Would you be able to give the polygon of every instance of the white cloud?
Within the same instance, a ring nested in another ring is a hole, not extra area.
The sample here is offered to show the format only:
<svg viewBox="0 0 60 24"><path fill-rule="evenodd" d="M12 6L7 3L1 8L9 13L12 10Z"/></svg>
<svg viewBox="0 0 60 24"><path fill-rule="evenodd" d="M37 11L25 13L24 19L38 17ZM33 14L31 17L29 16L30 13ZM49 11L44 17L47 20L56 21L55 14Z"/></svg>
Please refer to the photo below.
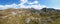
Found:
<svg viewBox="0 0 60 24"><path fill-rule="evenodd" d="M18 5L16 4L10 4L12 5L7 5L3 6L6 7L11 8L9 7L14 8Z"/></svg>
<svg viewBox="0 0 60 24"><path fill-rule="evenodd" d="M38 2L39 1L35 1L33 2L37 4Z"/></svg>
<svg viewBox="0 0 60 24"><path fill-rule="evenodd" d="M30 2L28 0L24 0L20 3L24 3L20 5L22 9L23 8L31 8L32 7L36 9L42 9L42 8L47 6L43 5L40 5L38 1ZM30 5L26 6L23 4L26 3Z"/></svg>
<svg viewBox="0 0 60 24"><path fill-rule="evenodd" d="M38 1L33 1L35 2L28 2L28 4L38 4Z"/></svg>
<svg viewBox="0 0 60 24"><path fill-rule="evenodd" d="M35 3L29 2L27 3L31 5Z"/></svg>
<svg viewBox="0 0 60 24"><path fill-rule="evenodd" d="M17 5L16 4L13 4L9 5L0 5L0 9L4 9L11 8L17 8Z"/></svg>
<svg viewBox="0 0 60 24"><path fill-rule="evenodd" d="M54 7L52 7L52 8L60 10L60 8Z"/></svg>
<svg viewBox="0 0 60 24"><path fill-rule="evenodd" d="M43 5L40 5L38 1L30 2L27 0L20 0L21 2L21 3L17 5L17 4L5 5L0 5L0 8L4 9L11 8L31 8L32 7L36 9L42 9L42 8L47 6ZM24 4L26 3L30 5L25 6Z"/></svg>
<svg viewBox="0 0 60 24"><path fill-rule="evenodd" d="M2 5L0 5L0 7L5 7Z"/></svg>

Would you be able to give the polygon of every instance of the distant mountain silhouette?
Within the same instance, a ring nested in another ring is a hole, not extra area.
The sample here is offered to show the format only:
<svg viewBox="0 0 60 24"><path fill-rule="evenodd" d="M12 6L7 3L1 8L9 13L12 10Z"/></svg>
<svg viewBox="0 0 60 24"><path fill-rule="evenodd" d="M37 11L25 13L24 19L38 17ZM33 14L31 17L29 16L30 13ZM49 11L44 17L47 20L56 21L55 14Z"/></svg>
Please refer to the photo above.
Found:
<svg viewBox="0 0 60 24"><path fill-rule="evenodd" d="M56 11L60 12L60 10L59 10L52 8L44 8L40 10L43 10L41 11L47 12Z"/></svg>

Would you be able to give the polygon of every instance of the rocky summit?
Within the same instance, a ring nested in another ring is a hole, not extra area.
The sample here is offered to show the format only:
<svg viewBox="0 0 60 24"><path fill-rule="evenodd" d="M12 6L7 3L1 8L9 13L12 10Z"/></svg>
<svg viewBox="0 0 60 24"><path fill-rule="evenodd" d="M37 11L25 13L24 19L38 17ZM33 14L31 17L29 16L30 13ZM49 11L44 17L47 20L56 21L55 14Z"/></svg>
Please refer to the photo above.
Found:
<svg viewBox="0 0 60 24"><path fill-rule="evenodd" d="M0 24L60 24L60 10L58 10L50 8L45 8L38 10L33 8L29 9L26 9L22 8L18 9L10 8L11 9L0 10Z"/></svg>

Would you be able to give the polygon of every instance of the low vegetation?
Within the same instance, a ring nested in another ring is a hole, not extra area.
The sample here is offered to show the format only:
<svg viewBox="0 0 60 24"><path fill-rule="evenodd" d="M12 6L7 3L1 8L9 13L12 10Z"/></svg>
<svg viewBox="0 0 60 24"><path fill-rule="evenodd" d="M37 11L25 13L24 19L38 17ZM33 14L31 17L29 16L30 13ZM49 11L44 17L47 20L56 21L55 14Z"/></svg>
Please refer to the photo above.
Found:
<svg viewBox="0 0 60 24"><path fill-rule="evenodd" d="M34 8L30 9L12 9L14 8L10 9L0 10L0 24L60 24L60 10L52 9L48 8L44 8L40 10L32 9Z"/></svg>

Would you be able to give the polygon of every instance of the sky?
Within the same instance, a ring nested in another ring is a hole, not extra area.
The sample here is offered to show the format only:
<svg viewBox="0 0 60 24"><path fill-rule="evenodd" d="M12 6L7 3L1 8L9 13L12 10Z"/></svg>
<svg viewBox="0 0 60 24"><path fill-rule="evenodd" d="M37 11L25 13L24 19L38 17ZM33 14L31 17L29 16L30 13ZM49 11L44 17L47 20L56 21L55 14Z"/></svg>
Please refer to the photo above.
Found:
<svg viewBox="0 0 60 24"><path fill-rule="evenodd" d="M11 8L32 8L30 7L37 9L41 9L45 7L51 8L60 9L60 0L0 0L0 9L4 9Z"/></svg>

